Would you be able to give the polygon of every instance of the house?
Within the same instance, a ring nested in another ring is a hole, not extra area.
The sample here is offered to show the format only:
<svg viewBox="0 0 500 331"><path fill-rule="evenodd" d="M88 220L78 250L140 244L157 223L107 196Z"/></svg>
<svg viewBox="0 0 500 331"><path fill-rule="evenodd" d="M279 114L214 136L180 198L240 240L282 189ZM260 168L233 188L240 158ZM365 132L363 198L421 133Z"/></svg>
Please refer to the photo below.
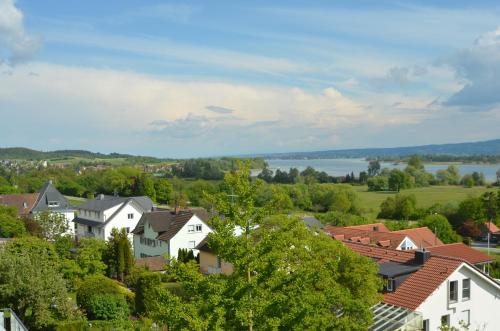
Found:
<svg viewBox="0 0 500 331"><path fill-rule="evenodd" d="M454 243L450 244L445 244L437 246L429 247L426 249L436 255L440 255L459 258L466 260L469 263L473 265L484 273L488 273L488 265L494 261L494 258L480 251L470 247L462 243Z"/></svg>
<svg viewBox="0 0 500 331"><path fill-rule="evenodd" d="M345 245L354 251L372 259L379 264L379 275L384 279L383 301L374 310L374 325L370 330L405 330L391 327L388 323L398 323L402 321L390 321L386 316L399 316L406 321L415 322L418 315L421 320L421 326L412 329L429 330L438 330L441 325L447 325L458 328L461 322L468 324L474 329L497 331L500 324L500 284L485 274L481 272L466 260L449 256L437 255L427 250L404 251L373 246L350 241L344 241ZM378 315L378 309L385 310L383 316Z"/></svg>
<svg viewBox="0 0 500 331"><path fill-rule="evenodd" d="M420 227L418 228L413 228L395 231L392 231L392 233L396 233L403 234L407 236L415 243L416 243L419 248L425 248L433 246L443 245L443 243L429 228L425 227Z"/></svg>
<svg viewBox="0 0 500 331"><path fill-rule="evenodd" d="M222 273L228 275L232 273L234 269L232 264L223 260L213 252L208 245L206 238L196 247L199 251L199 257L200 271L206 275L218 273Z"/></svg>
<svg viewBox="0 0 500 331"><path fill-rule="evenodd" d="M77 215L74 219L75 234L77 238L88 237L94 237L102 239L107 239L110 235L113 228L121 229L126 228L128 233L135 228L143 213L150 212L153 208L153 204L150 198L144 196L134 197L127 197L111 196L100 194L94 199L88 200L77 206ZM132 239L132 234L129 238Z"/></svg>
<svg viewBox="0 0 500 331"><path fill-rule="evenodd" d="M204 209L188 210L180 210L177 208L174 210L160 210L144 213L139 221L133 231L134 255L137 259L152 256L167 256L175 258L177 257L179 249L192 249L197 253L197 246L212 230L206 223L211 216Z"/></svg>
<svg viewBox="0 0 500 331"><path fill-rule="evenodd" d="M484 222L484 223L480 225L481 237L482 240L487 241L488 239L488 233L490 236L490 241L495 242L496 242L500 241L500 229L492 222Z"/></svg>
<svg viewBox="0 0 500 331"><path fill-rule="evenodd" d="M48 181L37 193L19 194L12 194L0 195L0 204L3 205L13 206L17 208L19 216L26 217L45 211L56 212L65 216L66 220L71 221L74 217L74 209L68 201L55 187L51 181Z"/></svg>
<svg viewBox="0 0 500 331"><path fill-rule="evenodd" d="M322 222L321 224L321 221L312 216L304 216L306 217L302 217L301 219L305 226L309 228L309 229L318 230L323 229L324 226Z"/></svg>
<svg viewBox="0 0 500 331"><path fill-rule="evenodd" d="M10 194L0 195L0 205L11 206L16 207L19 217L28 217L30 214L35 204L38 199L39 193L29 193L27 194Z"/></svg>
<svg viewBox="0 0 500 331"><path fill-rule="evenodd" d="M412 240L409 236L403 233L388 232L368 230L361 229L357 227L343 227L325 226L324 231L335 239L344 241L345 240L382 247L400 250L410 250L418 248L418 244ZM368 226L373 228L373 224Z"/></svg>

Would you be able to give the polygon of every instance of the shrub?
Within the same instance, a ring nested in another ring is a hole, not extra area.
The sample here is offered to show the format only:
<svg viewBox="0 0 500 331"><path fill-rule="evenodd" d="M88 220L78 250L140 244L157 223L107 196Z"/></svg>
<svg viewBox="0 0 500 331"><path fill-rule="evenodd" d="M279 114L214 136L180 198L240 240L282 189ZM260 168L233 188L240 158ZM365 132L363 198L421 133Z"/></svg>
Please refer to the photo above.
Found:
<svg viewBox="0 0 500 331"><path fill-rule="evenodd" d="M89 318L104 319L119 319L128 315L128 309L125 290L114 281L102 275L94 275L86 278L78 288L76 297L78 305L84 310Z"/></svg>

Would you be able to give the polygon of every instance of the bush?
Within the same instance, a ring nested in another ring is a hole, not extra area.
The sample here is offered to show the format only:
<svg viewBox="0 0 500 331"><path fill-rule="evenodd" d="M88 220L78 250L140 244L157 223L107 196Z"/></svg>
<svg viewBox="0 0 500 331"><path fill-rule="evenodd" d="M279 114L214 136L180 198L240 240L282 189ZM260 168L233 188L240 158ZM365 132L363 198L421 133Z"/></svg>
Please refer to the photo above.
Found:
<svg viewBox="0 0 500 331"><path fill-rule="evenodd" d="M120 295L114 295L105 294L101 295L95 295L90 298L88 307L86 307L88 318L92 319L103 320L111 320L126 319L129 314L129 308L127 303L124 297Z"/></svg>
<svg viewBox="0 0 500 331"><path fill-rule="evenodd" d="M102 319L119 319L128 316L129 307L127 306L126 295L124 291L116 282L102 275L94 275L86 278L78 288L76 297L78 305L84 310L89 318Z"/></svg>

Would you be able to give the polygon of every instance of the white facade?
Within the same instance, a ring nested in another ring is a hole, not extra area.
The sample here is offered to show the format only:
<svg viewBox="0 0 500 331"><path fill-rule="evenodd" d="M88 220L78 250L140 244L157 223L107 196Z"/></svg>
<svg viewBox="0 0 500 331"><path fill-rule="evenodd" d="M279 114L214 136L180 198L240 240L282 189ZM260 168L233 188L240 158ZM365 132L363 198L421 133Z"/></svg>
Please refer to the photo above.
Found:
<svg viewBox="0 0 500 331"><path fill-rule="evenodd" d="M500 330L500 285L471 267L464 263L451 274L446 281L441 284L415 311L422 313L424 322L427 321L428 325L428 330L439 330L442 317L448 315L449 317L450 326L459 327L462 320L465 324L470 323L470 330L474 330L495 331ZM457 286L457 301L450 301L450 283L455 281ZM468 283L470 284L469 298L467 298L467 291L464 292L464 284L467 285L467 279L471 279Z"/></svg>
<svg viewBox="0 0 500 331"><path fill-rule="evenodd" d="M79 216L88 220L97 222L96 224L88 225L75 223L75 234L79 237L93 237L105 240L110 237L112 229L116 228L120 230L123 228L127 229L128 233L134 229L142 215L142 208L133 200L128 200L127 202L121 203L102 211L98 211L79 209ZM132 234L129 234L129 238L132 242Z"/></svg>
<svg viewBox="0 0 500 331"><path fill-rule="evenodd" d="M137 258L152 256L165 255L176 258L179 249L189 249L193 250L194 254L198 254L198 250L194 249L208 234L212 232L211 228L202 220L194 214L184 225L169 241L159 240L155 239L160 235L152 229L147 220L144 225L144 233L140 235L134 235L134 256Z"/></svg>
<svg viewBox="0 0 500 331"><path fill-rule="evenodd" d="M409 237L405 237L404 239L396 249L399 250L409 250L418 249L418 247Z"/></svg>

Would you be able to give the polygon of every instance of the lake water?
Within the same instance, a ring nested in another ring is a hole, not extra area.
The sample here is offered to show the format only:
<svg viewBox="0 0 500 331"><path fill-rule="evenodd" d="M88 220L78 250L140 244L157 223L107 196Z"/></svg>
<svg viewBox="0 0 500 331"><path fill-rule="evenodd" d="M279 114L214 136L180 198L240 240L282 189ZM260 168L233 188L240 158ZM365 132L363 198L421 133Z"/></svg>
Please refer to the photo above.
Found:
<svg viewBox="0 0 500 331"><path fill-rule="evenodd" d="M332 176L343 176L353 171L357 177L361 171L366 171L369 163L364 159L270 159L266 160L270 169L274 171L278 169L287 171L291 168L297 168L300 172L310 166L319 171L324 171ZM462 175L476 171L484 174L487 181L492 182L496 181L496 171L500 168L500 164L462 164L456 165ZM425 164L426 170L435 174L438 170L447 168L448 164ZM388 162L381 162L381 168L393 168L404 169L407 165L403 163L395 164Z"/></svg>

